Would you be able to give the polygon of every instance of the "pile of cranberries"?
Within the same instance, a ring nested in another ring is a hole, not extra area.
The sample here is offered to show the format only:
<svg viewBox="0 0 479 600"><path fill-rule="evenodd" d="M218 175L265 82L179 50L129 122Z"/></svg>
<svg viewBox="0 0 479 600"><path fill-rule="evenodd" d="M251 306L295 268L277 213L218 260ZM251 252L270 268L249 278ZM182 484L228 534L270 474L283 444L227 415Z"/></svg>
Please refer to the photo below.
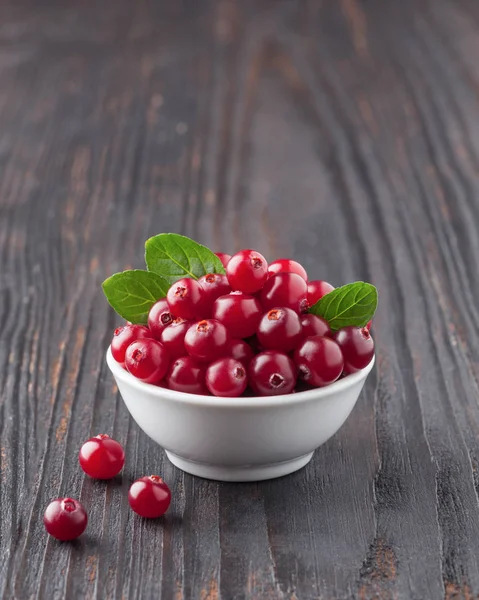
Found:
<svg viewBox="0 0 479 600"><path fill-rule="evenodd" d="M166 298L158 300L149 311L148 326L128 324L116 329L111 345L113 358L141 381L181 392L229 397L237 397L244 394L267 395L287 394L296 390L298 382L315 387L327 386L341 377L366 367L374 355L374 343L368 328L346 327L333 333L325 320L308 312L309 307L335 288L325 281L309 281L305 270L297 261L280 259L269 264L261 254L253 250L242 250L233 256L217 253L225 268L227 274L206 274L198 280L190 278L179 279L169 288Z"/></svg>
<svg viewBox="0 0 479 600"><path fill-rule="evenodd" d="M110 479L119 474L125 464L125 455L122 445L105 434L101 434L86 441L82 446L79 453L79 463L84 472L92 478L104 480ZM75 539L81 535L86 529L88 520L87 512L81 503L77 500L68 497L56 499L49 504L45 511L43 520L47 532L60 541L67 541ZM150 518L156 518L161 516L168 510L171 500L171 493L169 488L162 478L156 475L149 475L136 480L130 487L128 495L129 504L133 511L143 517Z"/></svg>

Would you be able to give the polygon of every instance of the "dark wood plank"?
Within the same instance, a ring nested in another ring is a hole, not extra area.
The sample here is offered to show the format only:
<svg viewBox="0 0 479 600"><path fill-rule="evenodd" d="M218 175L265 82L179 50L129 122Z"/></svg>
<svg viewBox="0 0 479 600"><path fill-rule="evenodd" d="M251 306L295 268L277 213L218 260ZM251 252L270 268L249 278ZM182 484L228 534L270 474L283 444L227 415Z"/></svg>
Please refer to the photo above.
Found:
<svg viewBox="0 0 479 600"><path fill-rule="evenodd" d="M475 300L479 292L479 137L478 80L479 7L471 0L296 2L283 1L127 2L21 2L1 3L0 42L0 596L5 598L306 599L470 599L479 597L479 392L479 323ZM294 255L312 274L338 284L363 277L379 285L381 304L374 326L379 361L352 416L338 434L317 452L310 466L287 478L258 484L228 485L195 479L176 470L130 420L103 359L116 320L101 295L100 282L114 271L141 264L144 239L160 231L180 231L225 252L252 246L269 256ZM75 458L82 440L103 430L124 442L128 459L124 474L109 484L83 478ZM125 494L132 479L145 472L160 472L174 489L172 510L161 523L141 521L130 512ZM44 534L41 516L50 499L65 493L80 498L89 509L89 532L73 544L59 544Z"/></svg>

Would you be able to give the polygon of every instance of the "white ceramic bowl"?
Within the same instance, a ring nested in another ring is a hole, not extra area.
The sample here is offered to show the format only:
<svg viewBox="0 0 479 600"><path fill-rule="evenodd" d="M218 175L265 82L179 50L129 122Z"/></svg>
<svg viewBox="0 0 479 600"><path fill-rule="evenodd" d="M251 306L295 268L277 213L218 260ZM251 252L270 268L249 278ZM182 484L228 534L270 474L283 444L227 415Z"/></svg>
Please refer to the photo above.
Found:
<svg viewBox="0 0 479 600"><path fill-rule="evenodd" d="M346 420L355 405L366 379L374 364L374 357L366 368L329 386L292 394L266 397L222 398L181 393L144 383L133 377L114 360L109 349L107 353L107 362L113 374L124 401L133 418L144 432L165 449L168 457L175 466L191 474L210 479L225 481L258 481L286 475L303 467L311 460L314 450L336 433Z"/></svg>

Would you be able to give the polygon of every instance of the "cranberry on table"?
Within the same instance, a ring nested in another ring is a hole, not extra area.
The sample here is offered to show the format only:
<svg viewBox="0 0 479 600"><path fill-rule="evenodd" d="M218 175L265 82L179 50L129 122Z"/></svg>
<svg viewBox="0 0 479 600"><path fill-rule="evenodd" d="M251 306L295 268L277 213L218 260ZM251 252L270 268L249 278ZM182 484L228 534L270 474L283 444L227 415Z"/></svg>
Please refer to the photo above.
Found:
<svg viewBox="0 0 479 600"><path fill-rule="evenodd" d="M125 365L130 374L146 383L159 383L167 373L170 362L170 358L167 351L162 343L150 338L141 340L134 342L128 347L125 358Z"/></svg>
<svg viewBox="0 0 479 600"><path fill-rule="evenodd" d="M211 317L213 305L214 301L219 297L231 293L231 287L226 276L222 274L208 274L199 278L198 281L203 289L203 303L201 316L205 318Z"/></svg>
<svg viewBox="0 0 479 600"><path fill-rule="evenodd" d="M328 323L326 320L316 315L309 313L311 314L305 314L301 316L302 332L304 338L318 335L331 337L332 333Z"/></svg>
<svg viewBox="0 0 479 600"><path fill-rule="evenodd" d="M324 296L335 289L332 285L325 281L319 280L315 280L309 282L307 286L307 298L309 306L312 306L319 300Z"/></svg>
<svg viewBox="0 0 479 600"><path fill-rule="evenodd" d="M201 313L203 296L203 289L197 280L190 278L183 278L172 284L167 293L167 300L170 310L176 317L180 317L187 320L193 320L200 317Z"/></svg>
<svg viewBox="0 0 479 600"><path fill-rule="evenodd" d="M374 354L374 341L367 327L360 328L354 327L346 327L337 331L334 335L334 339L341 349L344 359L344 370L349 373L353 373L366 367L370 362Z"/></svg>
<svg viewBox="0 0 479 600"><path fill-rule="evenodd" d="M307 300L307 283L302 277L295 273L291 273L281 272L269 278L262 290L260 296L260 300L264 310L269 310L278 307L286 307L290 308L299 314L305 311L308 307Z"/></svg>
<svg viewBox="0 0 479 600"><path fill-rule="evenodd" d="M242 250L231 257L227 265L226 270L227 277L232 289L236 291L252 294L260 290L268 278L268 264L265 258L259 253L253 250Z"/></svg>
<svg viewBox="0 0 479 600"><path fill-rule="evenodd" d="M87 525L88 519L86 511L80 502L71 498L58 498L50 503L45 511L43 519L44 525L48 533L60 541L67 541L77 539L85 530Z"/></svg>
<svg viewBox="0 0 479 600"><path fill-rule="evenodd" d="M110 479L117 475L124 466L125 458L124 450L120 443L105 434L101 434L91 438L82 445L79 454L79 459L80 465L84 472L92 478L101 479Z"/></svg>
<svg viewBox="0 0 479 600"><path fill-rule="evenodd" d="M291 393L294 389L297 379L296 368L292 360L284 353L277 351L269 350L256 355L251 362L248 371L248 377L249 383L254 392L259 395L278 395Z"/></svg>
<svg viewBox="0 0 479 600"><path fill-rule="evenodd" d="M243 340L239 339L231 339L228 343L225 350L225 356L231 357L240 362L247 368L254 355L254 351L250 344Z"/></svg>
<svg viewBox="0 0 479 600"><path fill-rule="evenodd" d="M258 342L266 349L275 349L287 352L295 348L302 338L302 327L300 319L297 313L292 309L285 307L278 307L270 310L264 314L258 326L257 333Z"/></svg>
<svg viewBox="0 0 479 600"><path fill-rule="evenodd" d="M168 486L161 477L154 475L149 475L141 478L135 481L129 489L128 498L130 506L134 512L143 517L148 518L157 518L164 515L171 503L171 492Z"/></svg>
<svg viewBox="0 0 479 600"><path fill-rule="evenodd" d="M219 321L215 319L204 319L190 326L185 336L185 347L188 353L193 357L201 361L208 362L215 360L224 354L230 336L225 326Z"/></svg>
<svg viewBox="0 0 479 600"><path fill-rule="evenodd" d="M219 297L214 303L213 308L213 318L218 320L226 326L232 338L245 338L254 335L262 315L263 311L259 300L253 296L239 292L233 292L231 294Z"/></svg>
<svg viewBox="0 0 479 600"><path fill-rule="evenodd" d="M184 339L187 331L192 324L192 321L187 321L181 318L176 318L170 325L163 330L160 340L166 349L171 359L178 358L187 354L187 353L184 343Z"/></svg>
<svg viewBox="0 0 479 600"><path fill-rule="evenodd" d="M130 344L139 339L152 338L152 333L146 326L131 324L126 324L115 329L114 335L111 344L111 352L114 359L119 363L123 365L125 361L125 354L127 349Z"/></svg>
<svg viewBox="0 0 479 600"><path fill-rule="evenodd" d="M294 353L294 360L299 372L299 376L308 384L318 387L322 387L331 384L340 377L343 370L344 362L342 353L338 344L330 338L319 336L307 337Z"/></svg>
<svg viewBox="0 0 479 600"><path fill-rule="evenodd" d="M153 337L159 340L162 332L168 325L170 325L175 318L171 312L166 297L157 301L150 310L148 316L148 325Z"/></svg>
<svg viewBox="0 0 479 600"><path fill-rule="evenodd" d="M301 264L293 260L289 259L278 259L269 264L268 271L270 275L274 275L281 272L289 272L298 274L301 277L307 282L308 280L307 272Z"/></svg>
<svg viewBox="0 0 479 600"><path fill-rule="evenodd" d="M215 254L220 260L224 268L226 268L228 263L231 258L231 255L226 253L218 252L215 253Z"/></svg>
<svg viewBox="0 0 479 600"><path fill-rule="evenodd" d="M197 360L190 356L184 356L175 360L171 366L166 380L168 388L175 391L186 393L202 395L208 395L209 393L205 380L207 365Z"/></svg>
<svg viewBox="0 0 479 600"><path fill-rule="evenodd" d="M206 384L210 392L214 395L220 397L238 397L244 392L247 386L248 382L245 366L240 361L227 357L218 359L209 365L206 372Z"/></svg>

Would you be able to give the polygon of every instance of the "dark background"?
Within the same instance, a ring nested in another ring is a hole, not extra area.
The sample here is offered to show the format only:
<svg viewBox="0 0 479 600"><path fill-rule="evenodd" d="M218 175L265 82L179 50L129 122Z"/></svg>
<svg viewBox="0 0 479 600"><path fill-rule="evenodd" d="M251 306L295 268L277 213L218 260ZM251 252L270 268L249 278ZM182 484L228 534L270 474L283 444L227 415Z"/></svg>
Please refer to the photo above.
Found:
<svg viewBox="0 0 479 600"><path fill-rule="evenodd" d="M0 596L10 599L111 598L181 600L288 599L474 599L479 593L478 435L479 159L479 4L473 0L201 1L106 0L102 1L1 1L0 7ZM341 432L318 450L310 466L288 478L257 484L217 484L185 475L167 463L162 452L129 418L103 358L117 319L102 296L100 281L117 270L142 266L143 241L152 234L179 231L223 252L252 246L271 258L288 255L302 261L312 276L338 285L361 278L379 287L380 307L374 326L378 362L353 413ZM122 477L108 484L84 478L76 459L81 442L102 431L126 444L127 464ZM90 511L88 532L73 544L61 544L45 535L41 517L48 502L59 495L77 496ZM128 509L127 490L132 479L151 472L163 475L173 489L173 507L163 522L142 521Z"/></svg>

